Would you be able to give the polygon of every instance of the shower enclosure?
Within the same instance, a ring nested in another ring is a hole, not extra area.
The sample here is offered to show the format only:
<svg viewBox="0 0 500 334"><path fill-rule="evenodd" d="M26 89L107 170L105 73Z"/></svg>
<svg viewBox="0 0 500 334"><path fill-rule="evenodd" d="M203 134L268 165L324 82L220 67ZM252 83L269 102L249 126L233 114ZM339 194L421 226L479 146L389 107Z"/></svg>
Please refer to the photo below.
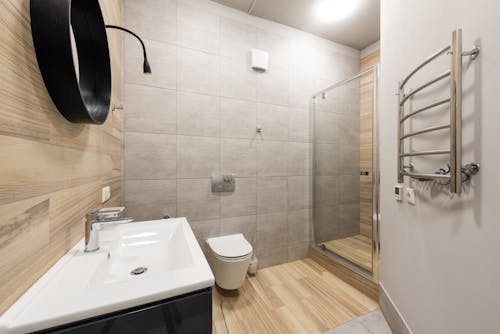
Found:
<svg viewBox="0 0 500 334"><path fill-rule="evenodd" d="M350 78L326 88L313 96L312 109L314 166L313 171L313 207L315 247L333 257L352 269L369 277L376 278L377 272L379 244L378 237L378 170L377 160L378 156L377 145L377 80L378 66L373 66Z"/></svg>

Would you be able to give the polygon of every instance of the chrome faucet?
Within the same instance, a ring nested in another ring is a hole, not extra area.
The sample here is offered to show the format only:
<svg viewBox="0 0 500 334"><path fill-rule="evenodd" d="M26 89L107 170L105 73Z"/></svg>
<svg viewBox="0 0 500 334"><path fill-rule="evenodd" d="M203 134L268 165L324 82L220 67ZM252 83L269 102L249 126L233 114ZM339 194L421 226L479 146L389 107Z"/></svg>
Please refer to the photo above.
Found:
<svg viewBox="0 0 500 334"><path fill-rule="evenodd" d="M85 252L93 252L99 250L99 232L103 225L110 225L131 223L135 220L131 218L121 218L121 214L124 212L124 207L115 208L103 209L93 212L86 213L85 233Z"/></svg>

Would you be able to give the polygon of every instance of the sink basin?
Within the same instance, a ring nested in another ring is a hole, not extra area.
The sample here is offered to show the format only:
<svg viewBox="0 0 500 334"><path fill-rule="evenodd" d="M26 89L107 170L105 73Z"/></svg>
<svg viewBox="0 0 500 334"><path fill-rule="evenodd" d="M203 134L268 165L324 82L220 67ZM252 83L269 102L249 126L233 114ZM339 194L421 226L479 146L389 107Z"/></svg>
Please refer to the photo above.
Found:
<svg viewBox="0 0 500 334"><path fill-rule="evenodd" d="M213 286L214 278L206 260L185 217L151 221L137 222L129 224L104 226L100 234L100 248L97 252L83 253L84 245L82 240L62 258L41 278L10 308L0 317L0 333L23 333L41 330L169 298Z"/></svg>
<svg viewBox="0 0 500 334"><path fill-rule="evenodd" d="M190 267L195 263L187 240L183 231L183 222L161 220L113 226L100 232L101 248L109 253L108 258L101 261L90 282L92 286L112 284L132 280L139 280L152 276L165 275L170 272ZM134 275L133 270L141 268L145 270L138 270Z"/></svg>

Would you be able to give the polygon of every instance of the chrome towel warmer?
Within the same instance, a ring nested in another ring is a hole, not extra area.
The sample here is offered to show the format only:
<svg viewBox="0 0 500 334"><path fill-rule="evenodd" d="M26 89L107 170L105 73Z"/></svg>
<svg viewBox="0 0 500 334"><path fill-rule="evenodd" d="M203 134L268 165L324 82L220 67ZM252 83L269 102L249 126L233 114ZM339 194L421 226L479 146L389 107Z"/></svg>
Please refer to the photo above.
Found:
<svg viewBox="0 0 500 334"><path fill-rule="evenodd" d="M405 176L423 180L442 180L450 182L450 192L460 194L462 186L462 57L469 56L474 59L478 56L480 49L476 45L471 51L462 52L462 30L458 29L452 33L452 43L436 52L415 68L411 73L398 83L398 167L398 182L403 184ZM449 148L436 150L405 152L404 140L418 135L444 129L450 129L450 143ZM450 97L432 103L405 115L405 102L424 89L449 77L450 79ZM450 123L437 125L412 132L405 133L404 122L427 110L449 103ZM405 93L405 87L408 82L417 72L436 59L445 54L452 54L451 69L439 75L408 93ZM416 156L427 156L430 155L450 155L449 169L449 174L433 173L415 173L411 164L405 165L405 158Z"/></svg>

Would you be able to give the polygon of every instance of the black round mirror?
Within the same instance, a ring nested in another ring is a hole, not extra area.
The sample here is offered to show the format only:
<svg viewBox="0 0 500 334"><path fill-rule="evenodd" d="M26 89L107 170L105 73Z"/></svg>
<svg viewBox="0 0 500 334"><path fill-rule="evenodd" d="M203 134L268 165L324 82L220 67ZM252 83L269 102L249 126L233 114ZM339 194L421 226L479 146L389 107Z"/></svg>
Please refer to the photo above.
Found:
<svg viewBox="0 0 500 334"><path fill-rule="evenodd" d="M98 0L31 0L30 5L32 34L39 67L46 87L54 103L61 114L69 121L75 123L85 123L102 124L106 119L109 111L111 95L111 70L109 52L105 25Z"/></svg>

